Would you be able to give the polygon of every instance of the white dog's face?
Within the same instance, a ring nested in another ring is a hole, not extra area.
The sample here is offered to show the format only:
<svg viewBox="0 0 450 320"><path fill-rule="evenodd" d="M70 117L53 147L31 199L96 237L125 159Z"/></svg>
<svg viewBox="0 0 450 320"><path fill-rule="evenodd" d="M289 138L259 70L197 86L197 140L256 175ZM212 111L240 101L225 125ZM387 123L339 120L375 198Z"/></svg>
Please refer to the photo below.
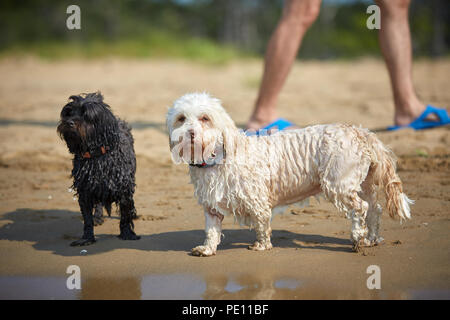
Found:
<svg viewBox="0 0 450 320"><path fill-rule="evenodd" d="M220 101L205 93L191 93L183 96L175 101L173 105L169 110L167 116L167 125L169 133L170 147L172 153L172 157L175 163L201 164L221 161L223 159L224 141L224 132L228 129L235 129L234 123L222 107Z"/></svg>

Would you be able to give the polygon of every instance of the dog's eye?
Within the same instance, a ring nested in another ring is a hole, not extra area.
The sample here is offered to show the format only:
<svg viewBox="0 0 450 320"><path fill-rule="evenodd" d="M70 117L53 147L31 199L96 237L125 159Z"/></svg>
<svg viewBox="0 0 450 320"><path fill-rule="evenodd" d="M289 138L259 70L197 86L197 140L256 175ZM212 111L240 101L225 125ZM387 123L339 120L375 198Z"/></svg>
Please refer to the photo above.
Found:
<svg viewBox="0 0 450 320"><path fill-rule="evenodd" d="M210 119L206 116L202 116L200 119L200 121L204 122L208 122Z"/></svg>
<svg viewBox="0 0 450 320"><path fill-rule="evenodd" d="M181 116L179 117L178 117L177 121L180 122L184 122L186 118L185 116Z"/></svg>

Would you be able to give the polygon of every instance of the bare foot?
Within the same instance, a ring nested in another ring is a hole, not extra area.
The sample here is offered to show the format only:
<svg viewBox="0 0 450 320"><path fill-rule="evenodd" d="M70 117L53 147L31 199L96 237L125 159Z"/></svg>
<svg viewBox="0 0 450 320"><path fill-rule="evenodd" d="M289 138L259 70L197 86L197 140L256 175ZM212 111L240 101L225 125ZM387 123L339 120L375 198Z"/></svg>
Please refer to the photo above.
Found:
<svg viewBox="0 0 450 320"><path fill-rule="evenodd" d="M252 130L256 131L266 126L271 123L277 119L277 116L275 111L267 110L262 109L264 110L261 110L255 111L247 123L246 130Z"/></svg>
<svg viewBox="0 0 450 320"><path fill-rule="evenodd" d="M426 106L418 101L416 101L409 106L404 108L397 108L395 113L394 120L395 125L400 126L406 126L418 118L425 110ZM433 121L437 121L440 119L434 114L429 114L426 118L426 120Z"/></svg>
<svg viewBox="0 0 450 320"><path fill-rule="evenodd" d="M406 126L408 125L418 117L422 114L426 107L421 103L417 101L408 106L400 108L396 108L395 114L394 117L394 124L398 126Z"/></svg>
<svg viewBox="0 0 450 320"><path fill-rule="evenodd" d="M246 131L250 131L257 132L271 123L277 120L277 117L276 112L268 111L263 110L253 114L247 124ZM276 126L268 130L267 134L272 134L278 131L279 131L277 127ZM285 129L283 130L287 130L298 129L300 128L296 126L292 126Z"/></svg>

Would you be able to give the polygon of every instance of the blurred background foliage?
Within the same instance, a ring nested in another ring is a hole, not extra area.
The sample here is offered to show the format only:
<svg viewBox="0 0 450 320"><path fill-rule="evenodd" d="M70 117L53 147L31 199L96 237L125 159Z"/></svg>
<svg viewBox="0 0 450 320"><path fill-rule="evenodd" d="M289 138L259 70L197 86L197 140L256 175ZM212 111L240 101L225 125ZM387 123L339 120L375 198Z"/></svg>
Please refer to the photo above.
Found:
<svg viewBox="0 0 450 320"><path fill-rule="evenodd" d="M281 14L283 4L282 0L91 0L63 0L59 1L45 0L1 0L0 5L0 55L32 54L47 58L124 56L131 57L185 58L208 62L223 62L237 57L262 56L269 38ZM320 17L306 35L299 56L306 59L330 59L380 55L377 38L377 31L366 29L367 7L374 2L362 0L323 0ZM450 0L413 0L410 10L410 18L414 57L435 57L448 55L450 50ZM68 30L66 26L66 7L76 3L81 9L81 30Z"/></svg>

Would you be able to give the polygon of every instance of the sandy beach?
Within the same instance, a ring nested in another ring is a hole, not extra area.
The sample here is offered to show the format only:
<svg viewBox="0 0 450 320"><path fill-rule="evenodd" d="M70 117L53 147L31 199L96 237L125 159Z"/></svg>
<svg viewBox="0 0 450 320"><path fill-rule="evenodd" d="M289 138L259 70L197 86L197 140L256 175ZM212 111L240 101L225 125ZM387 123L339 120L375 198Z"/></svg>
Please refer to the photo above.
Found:
<svg viewBox="0 0 450 320"><path fill-rule="evenodd" d="M24 298L91 299L408 299L450 298L450 126L418 132L406 129L394 132L379 132L378 137L398 155L398 169L406 194L417 202L412 208L412 220L400 224L384 213L381 228L385 244L356 253L351 251L350 222L328 202L311 200L311 205L305 209L290 208L272 221L274 249L258 253L246 249L255 239L254 232L240 226L230 217L224 218L223 231L224 237L215 256L204 258L190 256L190 249L202 243L204 238L204 218L202 209L194 199L186 165L172 164L165 127L165 114L172 102L184 93L195 91L207 91L222 100L224 106L238 125L243 126L252 111L262 70L262 60L244 60L222 65L207 65L175 60L126 60L122 59L47 61L30 58L2 58L0 65L0 299ZM71 157L64 143L55 132L61 109L70 95L100 90L116 115L128 121L133 126L137 164L135 203L139 217L135 222L135 232L142 237L140 241L123 241L117 238L119 219L117 212L95 229L97 243L83 248L69 246L70 242L81 236L83 226L78 205L70 191ZM393 105L388 77L383 61L363 59L349 62L297 62L280 97L279 114L301 127L322 123L351 123L374 130L392 125ZM417 60L414 65L414 78L418 94L423 101L441 107L450 107L449 75L450 60ZM81 269L82 289L69 290L66 286L67 268L75 264ZM366 284L368 276L367 267L378 265L381 271L381 289L369 290Z"/></svg>

